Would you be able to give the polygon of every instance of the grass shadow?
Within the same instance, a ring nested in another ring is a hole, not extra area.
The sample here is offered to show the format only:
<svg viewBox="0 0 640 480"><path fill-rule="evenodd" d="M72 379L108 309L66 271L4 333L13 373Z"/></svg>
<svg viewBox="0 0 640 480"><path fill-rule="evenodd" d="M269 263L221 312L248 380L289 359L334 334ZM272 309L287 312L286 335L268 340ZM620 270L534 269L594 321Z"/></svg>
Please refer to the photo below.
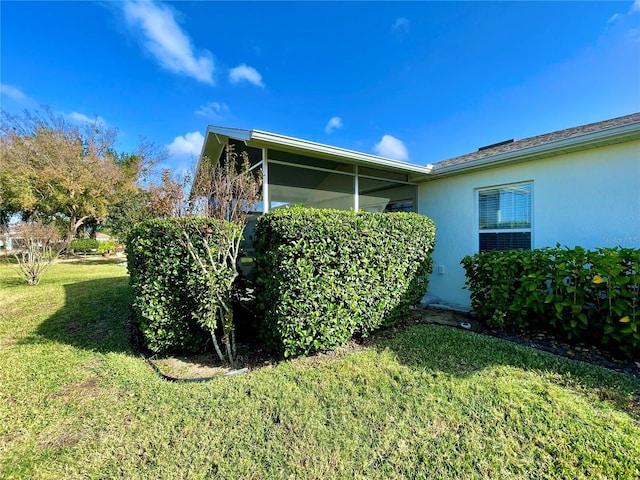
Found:
<svg viewBox="0 0 640 480"><path fill-rule="evenodd" d="M391 350L400 363L413 369L443 373L460 379L487 373L503 367L519 369L524 372L532 372L557 384L581 390L585 390L601 399L610 401L622 410L640 417L640 379L602 367L566 358L519 344L469 331L438 325L413 325L389 329L372 338L367 344L380 351Z"/></svg>
<svg viewBox="0 0 640 480"><path fill-rule="evenodd" d="M63 307L39 325L36 331L37 335L46 339L101 353L114 352L132 352L129 318L132 300L132 294L127 277L113 277L74 283L64 285L65 293L65 303ZM32 343L38 342L37 337L32 337L25 342Z"/></svg>
<svg viewBox="0 0 640 480"><path fill-rule="evenodd" d="M13 265L18 265L18 261L16 257L14 255L3 253L5 254L0 254L0 264Z"/></svg>
<svg viewBox="0 0 640 480"><path fill-rule="evenodd" d="M76 265L89 265L93 266L102 265L118 264L126 262L127 259L124 256L118 257L113 256L109 258L105 258L101 256L87 256L85 257L81 256L76 257L61 257L60 262L63 263L67 262L71 262Z"/></svg>
<svg viewBox="0 0 640 480"><path fill-rule="evenodd" d="M27 282L21 277L19 272L16 272L15 275L6 277L1 280L1 284L6 287L11 287L11 288L24 286Z"/></svg>

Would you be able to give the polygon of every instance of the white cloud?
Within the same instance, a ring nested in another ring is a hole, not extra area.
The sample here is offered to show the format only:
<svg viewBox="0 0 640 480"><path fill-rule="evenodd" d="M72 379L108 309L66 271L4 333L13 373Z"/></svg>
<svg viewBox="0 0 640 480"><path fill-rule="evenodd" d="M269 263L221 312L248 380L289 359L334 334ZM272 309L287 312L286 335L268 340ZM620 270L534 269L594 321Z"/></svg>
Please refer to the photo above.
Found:
<svg viewBox="0 0 640 480"><path fill-rule="evenodd" d="M20 89L14 86L6 84L0 84L0 94L5 95L11 99L15 101L20 103L25 102L28 98Z"/></svg>
<svg viewBox="0 0 640 480"><path fill-rule="evenodd" d="M410 158L407 149L402 141L390 135L384 135L379 143L374 146L375 153L380 156L402 161L406 161Z"/></svg>
<svg viewBox="0 0 640 480"><path fill-rule="evenodd" d="M127 21L131 28L141 29L145 39L145 46L154 57L158 60L162 67L172 72L186 75L204 83L214 84L212 75L214 68L211 52L204 50L197 56L190 39L177 23L173 12L169 7L149 1L134 1L123 3L123 10Z"/></svg>
<svg viewBox="0 0 640 480"><path fill-rule="evenodd" d="M405 17L399 17L393 22L391 29L394 33L401 34L407 34L410 29L410 24L409 20Z"/></svg>
<svg viewBox="0 0 640 480"><path fill-rule="evenodd" d="M340 117L334 116L328 122L325 128L325 133L329 134L333 133L334 130L342 128L343 124L342 125L342 120Z"/></svg>
<svg viewBox="0 0 640 480"><path fill-rule="evenodd" d="M175 137L172 143L166 147L171 157L176 157L180 159L188 159L198 157L201 152L204 138L198 130L193 132L187 133L183 136L179 136Z"/></svg>
<svg viewBox="0 0 640 480"><path fill-rule="evenodd" d="M606 36L609 37L614 38L621 35L636 42L640 41L640 28L638 28L638 13L640 13L640 0L635 0L628 9L626 13L616 13L609 18L607 22Z"/></svg>
<svg viewBox="0 0 640 480"><path fill-rule="evenodd" d="M632 4L628 11L626 15L632 15L637 12L640 12L640 0L635 0ZM625 15L626 14L622 14L616 13L615 14L611 16L607 22L607 24L610 24L616 21L621 20L622 20Z"/></svg>
<svg viewBox="0 0 640 480"><path fill-rule="evenodd" d="M261 74L254 68L246 65L247 64L242 64L230 70L229 77L229 81L234 84L238 83L242 81L247 81L257 86L264 87Z"/></svg>
<svg viewBox="0 0 640 480"><path fill-rule="evenodd" d="M209 102L208 104L200 106L194 113L211 119L218 119L222 117L224 113L229 112L229 107L224 103L217 102Z"/></svg>
<svg viewBox="0 0 640 480"><path fill-rule="evenodd" d="M68 114L64 114L64 117L74 122L78 123L95 124L93 123L99 124L106 125L105 121L102 117L98 116L90 117L84 114L75 111Z"/></svg>
<svg viewBox="0 0 640 480"><path fill-rule="evenodd" d="M39 105L37 101L26 94L19 88L15 86L11 85L5 84L0 83L0 96L3 96L11 100L20 106L23 107L37 108ZM2 104L0 101L0 105Z"/></svg>

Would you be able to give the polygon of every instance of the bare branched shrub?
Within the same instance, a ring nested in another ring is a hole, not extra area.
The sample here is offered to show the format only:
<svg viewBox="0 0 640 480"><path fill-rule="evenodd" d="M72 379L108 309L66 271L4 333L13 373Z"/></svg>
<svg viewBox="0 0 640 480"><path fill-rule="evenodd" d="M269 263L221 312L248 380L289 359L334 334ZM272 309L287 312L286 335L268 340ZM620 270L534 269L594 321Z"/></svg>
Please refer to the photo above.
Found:
<svg viewBox="0 0 640 480"><path fill-rule="evenodd" d="M30 222L20 225L17 229L18 237L15 242L20 248L20 252L15 254L20 269L23 277L28 285L35 286L39 284L42 277L47 270L51 267L58 257L61 251L64 247L57 229L51 225L47 225L36 222Z"/></svg>
<svg viewBox="0 0 640 480"><path fill-rule="evenodd" d="M239 156L234 150L231 144L227 148L224 160L215 164L206 157L202 159L199 171L192 193L208 200L205 212L208 217L224 221L218 223L217 241L211 246L209 239L213 233L211 227L203 223L197 234L198 240L184 228L183 233L188 251L199 267L203 276L207 279L210 286L210 310L205 327L210 330L217 353L222 361L234 366L236 355L235 326L233 315L233 300L236 282L239 275L238 262L241 252L242 233L247 224L251 211L261 199L262 179L261 172L251 171L247 154L243 151ZM204 250L196 248L194 242L204 246ZM219 288L221 278L225 288ZM216 331L221 338L218 342ZM220 347L220 342L224 348L224 353Z"/></svg>
<svg viewBox="0 0 640 480"><path fill-rule="evenodd" d="M234 366L236 355L235 328L233 313L233 302L234 284L238 275L235 260L238 254L240 240L242 239L242 229L238 225L230 223L216 222L213 226L203 222L195 233L190 233L183 229L184 242L191 256L199 267L201 275L205 279L208 286L207 312L201 320L201 324L210 331L214 347L221 361Z"/></svg>
<svg viewBox="0 0 640 480"><path fill-rule="evenodd" d="M186 192L187 186L192 180L189 174L179 177L174 177L169 169L163 169L161 175L161 184L152 184L149 189L150 193L150 209L153 214L161 218L179 218L187 215L190 210L189 204Z"/></svg>
<svg viewBox="0 0 640 480"><path fill-rule="evenodd" d="M207 204L203 213L207 216L245 226L252 208L261 200L262 182L262 171L250 171L250 162L246 152L238 153L234 151L234 145L227 145L224 161L215 163L207 157L202 158L197 176L195 180L192 195L207 199Z"/></svg>

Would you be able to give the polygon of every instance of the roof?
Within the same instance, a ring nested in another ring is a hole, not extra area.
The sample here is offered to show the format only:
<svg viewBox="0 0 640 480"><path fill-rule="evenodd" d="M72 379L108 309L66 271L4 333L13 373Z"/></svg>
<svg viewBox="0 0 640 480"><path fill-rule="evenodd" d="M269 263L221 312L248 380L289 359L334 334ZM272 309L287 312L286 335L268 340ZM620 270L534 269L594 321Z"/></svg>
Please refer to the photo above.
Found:
<svg viewBox="0 0 640 480"><path fill-rule="evenodd" d="M522 160L528 160L582 149L636 139L640 139L640 112L612 119L548 133L519 140L509 140L485 147L481 147L477 151L433 164L433 175L457 171L466 171L470 168L499 163L506 160L518 158Z"/></svg>
<svg viewBox="0 0 640 480"><path fill-rule="evenodd" d="M557 131L519 140L508 140L480 148L474 152L425 166L419 166L396 160L296 138L259 130L249 130L216 126L208 126L200 157L218 158L223 148L220 137L244 141L247 145L259 148L275 148L328 159L341 159L349 163L383 168L408 173L410 181L419 182L444 176L460 174L479 169L490 168L505 164L528 161L629 141L640 140L640 112L612 119Z"/></svg>
<svg viewBox="0 0 640 480"><path fill-rule="evenodd" d="M291 151L299 152L315 156L319 155L326 158L346 160L350 163L384 168L403 172L411 175L426 176L431 170L431 165L424 166L416 165L392 159L356 151L296 138L259 130L246 130L215 126L209 126L207 129L201 155L206 155L209 148L209 139L211 135L215 137L221 136L244 141L250 146L285 149Z"/></svg>

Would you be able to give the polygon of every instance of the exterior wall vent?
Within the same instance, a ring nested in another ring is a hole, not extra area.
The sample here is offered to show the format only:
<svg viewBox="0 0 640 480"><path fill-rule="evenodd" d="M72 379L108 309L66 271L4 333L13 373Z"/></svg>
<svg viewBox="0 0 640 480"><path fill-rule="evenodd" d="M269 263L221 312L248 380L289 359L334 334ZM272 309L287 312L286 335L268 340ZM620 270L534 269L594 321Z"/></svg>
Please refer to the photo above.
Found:
<svg viewBox="0 0 640 480"><path fill-rule="evenodd" d="M478 148L478 151L482 151L505 145L507 145L515 142L515 139L511 139L507 140L492 144Z"/></svg>

